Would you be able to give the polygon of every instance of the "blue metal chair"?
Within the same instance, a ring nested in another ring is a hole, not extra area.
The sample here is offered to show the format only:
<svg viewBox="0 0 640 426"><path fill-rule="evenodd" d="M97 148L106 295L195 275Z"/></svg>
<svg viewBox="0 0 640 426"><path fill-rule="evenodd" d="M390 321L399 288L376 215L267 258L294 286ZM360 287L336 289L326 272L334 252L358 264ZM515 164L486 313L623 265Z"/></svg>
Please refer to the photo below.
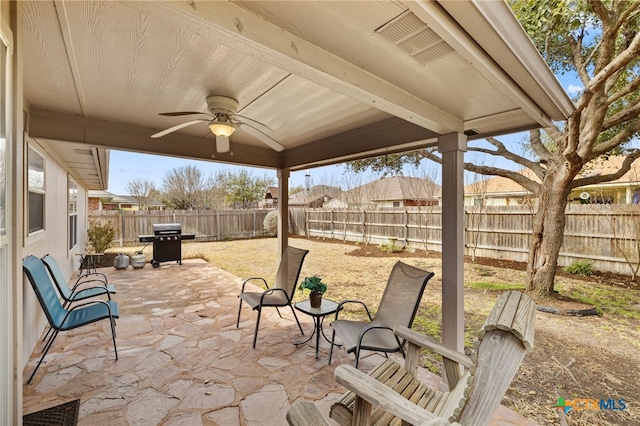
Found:
<svg viewBox="0 0 640 426"><path fill-rule="evenodd" d="M65 309L60 301L50 276L42 260L32 255L23 259L23 268L51 327L54 331L45 345L42 356L27 382L30 383L59 332L73 329L105 319L109 319L111 328L115 354L118 360L116 342L115 319L119 318L118 304L111 300L106 301L102 300L91 301L75 305L69 309Z"/></svg>
<svg viewBox="0 0 640 426"><path fill-rule="evenodd" d="M89 278L91 275L84 275L78 278L72 289L67 285L67 281L64 276L55 258L48 253L41 259L49 272L60 294L65 301L62 306L66 307L71 303L102 295L106 295L109 300L111 300L111 294L115 294L116 290L115 286L106 283L106 279L96 278ZM100 284L89 287L84 286L91 283L98 283ZM98 275L104 276L102 273Z"/></svg>

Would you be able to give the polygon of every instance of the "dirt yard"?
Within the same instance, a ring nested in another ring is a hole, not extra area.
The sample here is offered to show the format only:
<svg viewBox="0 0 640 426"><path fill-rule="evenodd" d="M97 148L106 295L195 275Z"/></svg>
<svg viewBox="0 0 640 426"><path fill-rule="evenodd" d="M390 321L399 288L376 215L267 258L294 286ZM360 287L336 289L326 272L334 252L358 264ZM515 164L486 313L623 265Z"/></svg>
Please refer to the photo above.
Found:
<svg viewBox="0 0 640 426"><path fill-rule="evenodd" d="M586 278L558 273L555 287L563 297L560 301L544 303L555 309L588 309L594 305L576 301L571 295L592 293L609 295L600 307L595 304L600 314L580 317L539 312L537 318L534 350L526 358L503 401L505 405L542 425L640 425L640 287L628 277L601 274ZM429 282L413 328L436 338L440 338L441 264L439 253L412 252L386 253L377 246L295 238L289 241L291 245L310 250L300 277L317 275L330 285L325 297L337 300L354 297L375 308L392 266L398 260L433 271L436 276ZM499 294L506 289L524 289L524 265L513 262L476 259L475 263L465 262L465 348L470 353L474 334L485 318ZM183 244L183 258L200 257L240 277L258 276L273 277L277 266L275 238L237 241ZM573 409L565 415L553 407L560 397L568 400L576 398L614 400L616 408L621 408L620 399L624 400L625 410ZM439 373L439 360L425 353L423 366ZM132 254L138 247L110 251ZM150 246L143 251L149 261L153 255ZM105 255L104 264L113 265L113 258ZM302 299L308 296L297 291L296 298Z"/></svg>

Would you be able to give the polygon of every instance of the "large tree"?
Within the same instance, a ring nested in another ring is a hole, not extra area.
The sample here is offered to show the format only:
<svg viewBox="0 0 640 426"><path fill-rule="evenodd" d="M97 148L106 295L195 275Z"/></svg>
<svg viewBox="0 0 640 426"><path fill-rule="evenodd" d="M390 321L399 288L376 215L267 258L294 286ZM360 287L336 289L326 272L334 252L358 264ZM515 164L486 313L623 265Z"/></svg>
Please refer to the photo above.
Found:
<svg viewBox="0 0 640 426"><path fill-rule="evenodd" d="M163 178L162 183L162 192L166 203L173 208L182 210L206 208L204 197L206 187L204 177L201 171L194 165L188 165L181 167L175 168L167 172Z"/></svg>
<svg viewBox="0 0 640 426"><path fill-rule="evenodd" d="M572 188L614 180L628 172L632 163L640 156L640 152L629 145L637 140L640 129L640 33L640 1L556 0L510 0L509 4L551 68L556 74L575 73L584 87L574 101L576 109L567 121L544 129L531 131L529 135L527 155L516 152L496 138L487 139L491 148L470 144L468 150L488 156L503 157L531 170L535 178L530 179L520 173L503 168L465 163L465 169L484 175L502 176L513 180L532 193L537 199L527 270L527 291L537 299L548 298L553 292L558 256L563 240L566 205ZM406 163L419 164L424 157L441 163L440 158L433 150L424 150L395 156L352 163L348 166L356 171L371 168L378 171L399 170ZM582 172L589 164L608 154L626 155L625 161L615 173L593 176Z"/></svg>
<svg viewBox="0 0 640 426"><path fill-rule="evenodd" d="M225 199L227 203L237 208L246 209L251 205L264 197L269 186L273 185L273 179L266 176L255 176L249 171L243 169L235 173L226 171L217 175L218 185L222 188L226 194Z"/></svg>
<svg viewBox="0 0 640 426"><path fill-rule="evenodd" d="M126 189L129 194L136 199L139 209L143 210L147 210L149 205L152 200L151 196L156 190L155 186L153 181L141 178L137 178L127 182Z"/></svg>

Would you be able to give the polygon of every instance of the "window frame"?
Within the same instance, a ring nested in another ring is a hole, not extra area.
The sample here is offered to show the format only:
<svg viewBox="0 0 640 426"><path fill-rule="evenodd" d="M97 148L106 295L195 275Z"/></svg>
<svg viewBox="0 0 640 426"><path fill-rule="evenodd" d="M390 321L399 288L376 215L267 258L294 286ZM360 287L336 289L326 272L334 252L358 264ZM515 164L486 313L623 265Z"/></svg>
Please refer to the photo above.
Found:
<svg viewBox="0 0 640 426"><path fill-rule="evenodd" d="M46 157L42 151L34 144L30 142L26 146L26 166L25 170L26 174L26 182L25 182L27 198L25 201L26 206L25 211L25 234L28 239L38 235L43 235L46 230L46 178L47 174L46 167ZM31 230L31 204L30 199L32 193L37 194L42 196L42 221L41 228ZM31 151L42 159L42 183L41 187L32 186L29 177L31 170L30 155Z"/></svg>
<svg viewBox="0 0 640 426"><path fill-rule="evenodd" d="M69 174L67 181L68 213L68 250L71 251L77 246L78 242L78 191L79 185Z"/></svg>

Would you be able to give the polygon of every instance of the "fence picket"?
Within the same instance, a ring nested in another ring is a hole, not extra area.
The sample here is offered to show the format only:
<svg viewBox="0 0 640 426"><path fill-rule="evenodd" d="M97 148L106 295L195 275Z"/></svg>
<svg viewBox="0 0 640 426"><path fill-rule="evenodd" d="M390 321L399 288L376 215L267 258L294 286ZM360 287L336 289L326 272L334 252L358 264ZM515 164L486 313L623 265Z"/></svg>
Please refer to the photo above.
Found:
<svg viewBox="0 0 640 426"><path fill-rule="evenodd" d="M345 209L337 210L293 208L289 209L289 232L297 235L376 244L399 243L411 247L441 252L442 222L440 206L427 208L418 208L362 210ZM630 268L620 250L624 251L630 261L638 263L638 240L640 236L640 210L638 205L572 205L567 208L564 239L559 260L559 266L566 266L577 260L590 261L597 270L631 275ZM197 242L269 236L263 229L264 218L270 210L254 210L134 211L91 211L89 220L97 218L112 220L116 229L116 240L121 245L134 245L138 243L138 235L153 233L152 225L156 223L182 223L182 233L195 234ZM525 262L528 257L532 219L531 211L525 207L483 207L478 219L473 211L467 211L465 217L466 254Z"/></svg>

